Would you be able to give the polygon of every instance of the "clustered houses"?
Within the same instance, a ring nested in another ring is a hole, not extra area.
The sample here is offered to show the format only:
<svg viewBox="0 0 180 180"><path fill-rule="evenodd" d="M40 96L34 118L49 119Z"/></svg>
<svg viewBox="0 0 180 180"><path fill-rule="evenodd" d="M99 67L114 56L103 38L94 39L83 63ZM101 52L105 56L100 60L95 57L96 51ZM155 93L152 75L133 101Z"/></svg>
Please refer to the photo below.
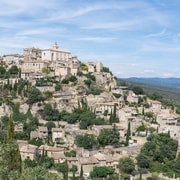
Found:
<svg viewBox="0 0 180 180"><path fill-rule="evenodd" d="M150 132L148 130L153 128L158 132L169 132L172 137L180 141L180 132L179 127L177 124L177 115L173 110L165 109L159 101L153 101L140 95L135 94L125 86L118 86L114 77L110 72L103 72L103 65L99 62L93 62L81 63L76 56L72 57L71 53L60 49L56 42L53 47L49 49L28 48L24 49L23 55L6 55L1 58L1 64L12 65L17 65L21 70L21 78L29 80L31 83L38 79L46 76L51 77L56 77L61 80L72 75L77 75L80 71L85 75L81 76L78 76L76 84L71 83L67 84L61 84L61 90L55 91L54 86L36 86L42 92L50 91L53 97L44 103L49 103L60 111L65 110L70 113L78 104L79 100L85 99L89 108L99 117L109 120L116 106L116 115L120 122L115 123L117 131L120 133L120 140L125 142L127 131L129 121L130 125L131 139L128 147L123 147L115 148L112 146L108 146L95 150L89 150L77 147L75 143L75 137L78 135L91 134L98 136L102 130L112 130L114 126L109 124L107 125L93 125L87 129L83 130L79 128L79 124L69 124L64 121L53 121L56 127L52 127L50 131L46 126L47 121L42 118L37 112L43 108L37 103L33 104L30 110L32 114L38 116L39 124L36 130L30 132L30 140L40 138L44 140L44 141L48 139L48 134L51 133L52 137L53 146L43 145L39 147L30 144L26 141L18 141L21 156L23 160L29 158L32 160L36 159L37 155L46 151L48 156L52 158L57 163L67 162L69 167L73 165L77 165L79 174L82 167L84 173L88 173L92 170L94 166L112 166L117 169L119 158L124 157L136 157L142 146L146 141L146 137ZM90 73L94 75L96 79L96 86L103 90L99 95L87 94L88 88L84 82L88 73ZM4 103L0 107L0 116L9 115L12 111L10 107ZM29 108L25 101L20 100L20 112L26 114ZM23 132L23 124L20 122L15 122L15 132ZM76 157L66 157L65 153L71 150L76 150ZM143 99L149 107L138 106L139 98ZM146 130L137 131L141 125L145 124ZM13 84L17 79L13 78L8 81ZM7 84L7 79L1 80L1 84ZM46 74L43 69L50 70ZM148 112L152 117L147 116Z"/></svg>
<svg viewBox="0 0 180 180"><path fill-rule="evenodd" d="M23 60L23 55L15 54L7 54L9 55L4 55L2 58L2 64L5 64L9 66L10 68L10 66L15 64L16 65L20 65Z"/></svg>
<svg viewBox="0 0 180 180"><path fill-rule="evenodd" d="M75 75L79 72L80 64L80 63L76 56L74 58L71 54L71 53L60 49L56 42L51 49L47 49L41 50L37 48L28 48L24 49L24 53L23 55L24 57L21 68L21 77L24 78L28 79L37 78L43 77L44 73L43 75L42 69L45 68L49 68L50 70L50 76L63 77L65 77L71 75Z"/></svg>

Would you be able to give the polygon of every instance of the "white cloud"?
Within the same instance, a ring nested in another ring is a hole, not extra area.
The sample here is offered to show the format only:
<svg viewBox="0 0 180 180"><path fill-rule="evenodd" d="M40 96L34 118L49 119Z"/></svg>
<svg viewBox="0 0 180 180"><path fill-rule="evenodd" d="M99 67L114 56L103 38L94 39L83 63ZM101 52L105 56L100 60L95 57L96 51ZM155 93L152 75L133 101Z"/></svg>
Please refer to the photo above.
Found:
<svg viewBox="0 0 180 180"><path fill-rule="evenodd" d="M152 33L145 36L145 37L149 38L150 37L160 37L166 35L167 35L166 30L166 28L165 28L160 32L156 33Z"/></svg>
<svg viewBox="0 0 180 180"><path fill-rule="evenodd" d="M88 41L100 43L108 42L116 40L118 38L108 37L81 37L74 40L83 41Z"/></svg>
<svg viewBox="0 0 180 180"><path fill-rule="evenodd" d="M98 23L94 23L90 25L82 27L80 28L85 29L91 29L89 30L98 29L104 29L108 30L106 29L119 30L127 30L132 28L133 27L138 28L138 25L141 25L142 21L141 23L142 20L140 19L136 19L134 20L129 20L121 22L112 22Z"/></svg>
<svg viewBox="0 0 180 180"><path fill-rule="evenodd" d="M72 3L67 3L67 6L66 6L61 9L60 7L60 10L53 13L50 18L46 19L49 20L53 21L60 20L65 20L82 16L92 12L98 11L109 10L116 10L123 11L134 8L138 5L130 2L123 2L113 1L115 2L110 1L102 2L103 3L96 1L98 2L92 3L88 3L86 2L82 3L79 7L74 1L70 1L74 3L70 4ZM142 6L142 3L141 4Z"/></svg>
<svg viewBox="0 0 180 180"><path fill-rule="evenodd" d="M52 33L61 33L66 31L65 28L54 28L48 27L50 28L46 27L42 27L42 28L33 29L23 30L21 32L21 30L15 35L20 36L25 36L34 35L38 35L47 34L47 36L49 32L49 34Z"/></svg>

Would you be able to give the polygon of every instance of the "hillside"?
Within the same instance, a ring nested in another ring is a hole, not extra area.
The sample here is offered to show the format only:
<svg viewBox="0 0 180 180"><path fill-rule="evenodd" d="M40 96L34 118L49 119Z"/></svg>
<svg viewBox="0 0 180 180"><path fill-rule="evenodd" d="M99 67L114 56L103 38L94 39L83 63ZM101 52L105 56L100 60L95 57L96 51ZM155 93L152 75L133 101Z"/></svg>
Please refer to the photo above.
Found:
<svg viewBox="0 0 180 180"><path fill-rule="evenodd" d="M132 77L134 78L120 79L119 78L119 83L125 82L126 83L131 86L132 85L137 86L135 85L142 87L146 94L151 94L155 92L156 92L163 96L163 98L164 98L176 104L176 105L180 105L180 90L179 92L180 86L180 78L136 78Z"/></svg>
<svg viewBox="0 0 180 180"><path fill-rule="evenodd" d="M180 89L180 78L139 78L134 77L130 78L124 79L127 80L125 81L138 83L145 84L154 86L163 87L175 89Z"/></svg>

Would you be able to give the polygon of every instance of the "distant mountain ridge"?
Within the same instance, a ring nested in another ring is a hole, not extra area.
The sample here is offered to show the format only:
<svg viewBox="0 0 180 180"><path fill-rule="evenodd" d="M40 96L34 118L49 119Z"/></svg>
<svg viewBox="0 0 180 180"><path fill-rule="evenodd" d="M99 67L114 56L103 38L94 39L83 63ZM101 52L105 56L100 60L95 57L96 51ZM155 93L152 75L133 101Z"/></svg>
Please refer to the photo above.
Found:
<svg viewBox="0 0 180 180"><path fill-rule="evenodd" d="M140 78L132 77L130 78L125 78L124 80L128 81L128 82L145 84L153 86L165 87L167 88L180 89L180 78L173 78L175 77L171 78Z"/></svg>

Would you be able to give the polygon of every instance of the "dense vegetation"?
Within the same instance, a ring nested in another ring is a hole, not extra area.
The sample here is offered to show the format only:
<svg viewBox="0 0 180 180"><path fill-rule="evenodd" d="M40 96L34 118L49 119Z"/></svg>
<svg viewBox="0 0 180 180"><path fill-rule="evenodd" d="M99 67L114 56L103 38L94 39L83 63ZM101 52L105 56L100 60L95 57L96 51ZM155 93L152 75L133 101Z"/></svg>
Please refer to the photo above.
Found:
<svg viewBox="0 0 180 180"><path fill-rule="evenodd" d="M146 139L148 140L144 145L141 150L141 152L137 157L137 161L138 165L140 168L144 168L149 170L152 172L162 172L166 175L170 176L171 177L174 175L178 177L180 176L180 171L179 167L180 163L180 159L179 155L177 156L176 157L177 153L178 142L170 137L169 134L152 134Z"/></svg>

